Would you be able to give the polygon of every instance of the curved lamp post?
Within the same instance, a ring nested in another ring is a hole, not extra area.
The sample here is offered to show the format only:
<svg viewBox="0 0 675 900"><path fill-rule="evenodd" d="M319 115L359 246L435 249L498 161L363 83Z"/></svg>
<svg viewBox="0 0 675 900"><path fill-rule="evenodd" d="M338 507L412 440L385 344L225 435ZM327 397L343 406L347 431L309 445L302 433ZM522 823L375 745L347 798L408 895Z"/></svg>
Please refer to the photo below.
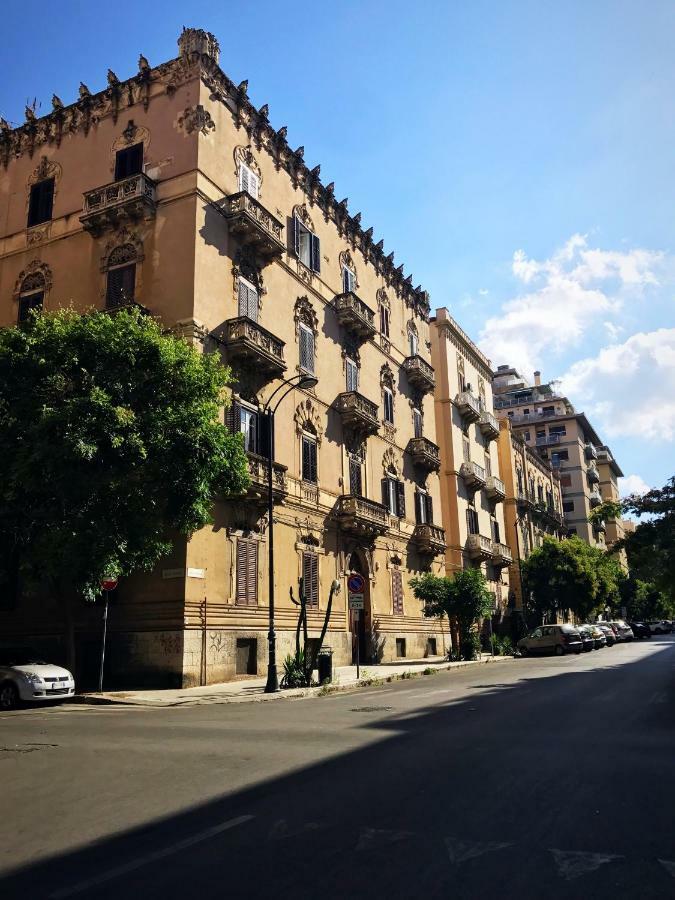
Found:
<svg viewBox="0 0 675 900"><path fill-rule="evenodd" d="M265 693L279 692L279 686L276 662L276 650L274 574L274 534L273 511L273 464L275 455L274 450L274 418L276 411L283 400L294 388L308 388L313 387L318 383L318 379L312 375L300 374L285 380L276 388L263 407L268 423L268 469L267 473L268 487L268 562L269 596L268 666L267 681L265 687ZM272 400L283 387L287 388L272 407Z"/></svg>

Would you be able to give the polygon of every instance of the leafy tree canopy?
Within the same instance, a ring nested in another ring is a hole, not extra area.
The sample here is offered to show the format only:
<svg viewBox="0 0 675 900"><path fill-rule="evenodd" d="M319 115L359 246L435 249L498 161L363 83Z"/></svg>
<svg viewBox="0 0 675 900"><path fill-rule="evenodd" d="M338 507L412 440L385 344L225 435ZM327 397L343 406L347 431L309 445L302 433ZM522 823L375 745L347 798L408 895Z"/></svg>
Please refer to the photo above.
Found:
<svg viewBox="0 0 675 900"><path fill-rule="evenodd" d="M652 490L643 495L633 495L622 501L622 508L625 513L647 517L639 522L634 533L629 533L620 544L626 549L631 574L638 579L653 584L657 590L665 595L667 608L672 616L675 612L675 476L670 478L663 488Z"/></svg>
<svg viewBox="0 0 675 900"><path fill-rule="evenodd" d="M248 484L247 462L240 437L230 434L221 423L230 375L215 355L201 354L182 340L163 334L157 322L136 312L79 314L66 310L36 317L24 326L0 330L0 457L3 471L0 486L0 566L6 577L18 568L25 579L50 582L57 594L77 592L91 599L99 592L99 581L105 572L124 576L151 567L170 550L170 532L190 533L209 522L214 496L244 492Z"/></svg>
<svg viewBox="0 0 675 900"><path fill-rule="evenodd" d="M493 601L492 596L486 585L485 577L480 569L469 568L457 571L452 577L442 577L427 573L417 578L412 578L410 582L416 597L425 603L424 614L428 617L447 615L450 620L455 620L458 624L462 643L465 643L473 626L491 610Z"/></svg>

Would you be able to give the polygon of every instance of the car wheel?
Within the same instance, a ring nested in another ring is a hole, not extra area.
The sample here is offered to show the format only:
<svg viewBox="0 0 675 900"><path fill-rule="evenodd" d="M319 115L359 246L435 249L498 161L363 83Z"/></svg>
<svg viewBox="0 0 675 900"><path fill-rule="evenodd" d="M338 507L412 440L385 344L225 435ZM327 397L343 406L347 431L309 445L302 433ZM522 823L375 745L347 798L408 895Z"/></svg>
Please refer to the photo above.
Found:
<svg viewBox="0 0 675 900"><path fill-rule="evenodd" d="M558 656L563 656L565 652L563 647L559 644L558 643L555 647L555 654Z"/></svg>
<svg viewBox="0 0 675 900"><path fill-rule="evenodd" d="M523 657L527 656L529 651L527 647L524 646L519 648L520 650L521 656Z"/></svg>
<svg viewBox="0 0 675 900"><path fill-rule="evenodd" d="M15 685L9 682L0 685L0 709L5 710L15 709L19 701L19 694Z"/></svg>

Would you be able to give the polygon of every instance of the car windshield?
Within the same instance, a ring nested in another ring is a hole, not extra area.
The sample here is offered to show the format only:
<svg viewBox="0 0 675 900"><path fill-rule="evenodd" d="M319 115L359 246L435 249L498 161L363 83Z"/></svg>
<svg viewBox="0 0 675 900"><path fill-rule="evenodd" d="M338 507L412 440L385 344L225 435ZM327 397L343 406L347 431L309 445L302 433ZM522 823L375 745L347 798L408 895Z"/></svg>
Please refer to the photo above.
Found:
<svg viewBox="0 0 675 900"><path fill-rule="evenodd" d="M13 648L9 649L0 649L0 666L6 666L43 665L46 664L36 652L26 648Z"/></svg>

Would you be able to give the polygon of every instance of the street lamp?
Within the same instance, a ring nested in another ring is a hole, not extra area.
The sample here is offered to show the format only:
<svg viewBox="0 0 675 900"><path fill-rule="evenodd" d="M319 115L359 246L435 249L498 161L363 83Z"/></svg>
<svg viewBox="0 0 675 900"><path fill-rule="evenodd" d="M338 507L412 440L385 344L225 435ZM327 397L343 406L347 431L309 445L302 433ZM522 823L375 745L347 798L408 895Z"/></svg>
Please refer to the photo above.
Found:
<svg viewBox="0 0 675 900"><path fill-rule="evenodd" d="M267 680L264 693L273 693L279 691L279 687L276 663L276 644L275 621L274 592L274 535L273 512L273 464L275 455L274 450L274 416L282 400L295 388L309 389L317 385L318 379L312 375L304 374L299 374L283 381L274 391L263 407L268 422L268 457L267 461L268 467L267 475L268 485L268 558L269 600L268 663ZM287 389L272 407L271 402L275 396L285 385Z"/></svg>

